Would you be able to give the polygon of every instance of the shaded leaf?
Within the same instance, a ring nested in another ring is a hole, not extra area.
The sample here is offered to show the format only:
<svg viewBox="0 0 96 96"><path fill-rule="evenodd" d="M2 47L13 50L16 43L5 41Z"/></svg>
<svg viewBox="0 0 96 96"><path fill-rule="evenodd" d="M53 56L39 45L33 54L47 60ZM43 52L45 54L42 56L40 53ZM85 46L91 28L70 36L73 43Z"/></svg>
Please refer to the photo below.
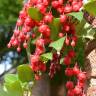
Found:
<svg viewBox="0 0 96 96"><path fill-rule="evenodd" d="M89 24L83 19L82 22L77 25L76 30L78 37L83 37L81 38L85 39L88 38L86 39L91 39L91 40L95 38L96 30L92 28L93 27Z"/></svg>
<svg viewBox="0 0 96 96"><path fill-rule="evenodd" d="M38 9L36 8L31 7L31 8L28 9L28 13L30 17L34 20L40 21L42 19L42 15Z"/></svg>
<svg viewBox="0 0 96 96"><path fill-rule="evenodd" d="M61 18L54 18L52 22L52 23L49 24L51 31L51 39L53 40L57 40L58 38L58 34L60 30L60 24L61 26L60 19Z"/></svg>
<svg viewBox="0 0 96 96"><path fill-rule="evenodd" d="M85 54L84 50L85 52L84 48L84 44L85 44L82 40L82 38L79 38L77 44L75 48L76 53L77 51L76 57L77 58L75 58L78 63L80 67L80 68L84 68L85 59L85 55L84 52ZM82 54L81 55L81 53L82 53Z"/></svg>

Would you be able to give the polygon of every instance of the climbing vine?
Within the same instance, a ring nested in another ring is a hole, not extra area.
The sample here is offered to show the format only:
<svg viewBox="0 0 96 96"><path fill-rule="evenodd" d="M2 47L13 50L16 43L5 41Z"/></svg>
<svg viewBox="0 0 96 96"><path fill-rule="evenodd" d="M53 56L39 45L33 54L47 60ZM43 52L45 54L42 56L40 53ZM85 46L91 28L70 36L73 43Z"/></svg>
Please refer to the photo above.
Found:
<svg viewBox="0 0 96 96"><path fill-rule="evenodd" d="M95 0L86 2L86 3L82 0L32 0L28 0L24 5L22 9L19 14L19 15L13 35L10 40L11 41L7 44L8 48L13 47L17 48L18 53L22 52L22 50L23 46L26 50L28 56L28 60L29 60L28 64L25 64L18 66L17 71L17 75L9 74L5 76L5 89L8 91L6 92L2 89L4 92L4 94L8 94L5 96L12 96L13 93L17 94L18 92L18 96L20 96L24 95L24 92L28 92L25 94L30 94L27 96L32 96L32 86L33 88L35 80L40 80L43 74L44 73L48 74L50 79L54 79L55 74L57 73L64 67L62 73L63 71L63 76L65 84L66 90L65 96L87 96L84 92L84 90L85 82L87 78L86 73L84 70L84 42L86 42L86 37L89 41L95 38L95 28L89 24L91 19L89 20L88 16L90 16L95 17L96 13L96 5L95 7L96 2ZM92 19L91 24L93 21Z"/></svg>

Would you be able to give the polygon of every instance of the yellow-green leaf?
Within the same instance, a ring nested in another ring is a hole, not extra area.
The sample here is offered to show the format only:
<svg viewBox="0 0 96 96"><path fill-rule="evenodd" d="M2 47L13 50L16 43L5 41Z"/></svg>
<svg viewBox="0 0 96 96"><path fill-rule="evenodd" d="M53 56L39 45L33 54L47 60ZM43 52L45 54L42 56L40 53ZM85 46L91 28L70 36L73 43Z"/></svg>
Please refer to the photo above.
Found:
<svg viewBox="0 0 96 96"><path fill-rule="evenodd" d="M84 5L84 9L88 12L89 12L90 15L92 15L96 16L96 0L95 1L91 1Z"/></svg>
<svg viewBox="0 0 96 96"><path fill-rule="evenodd" d="M28 9L28 13L30 17L34 20L40 21L42 19L42 15L38 9L36 8L31 7L31 8Z"/></svg>
<svg viewBox="0 0 96 96"><path fill-rule="evenodd" d="M26 64L18 66L17 71L18 71L18 75L19 79L23 82L28 82L33 80L34 79L34 75L32 71L32 70L29 65Z"/></svg>

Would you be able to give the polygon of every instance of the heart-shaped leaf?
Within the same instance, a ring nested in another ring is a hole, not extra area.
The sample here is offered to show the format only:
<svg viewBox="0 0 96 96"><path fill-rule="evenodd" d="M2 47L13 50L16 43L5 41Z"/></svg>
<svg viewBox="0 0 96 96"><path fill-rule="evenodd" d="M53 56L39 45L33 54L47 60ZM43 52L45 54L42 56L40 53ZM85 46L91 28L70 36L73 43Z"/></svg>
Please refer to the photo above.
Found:
<svg viewBox="0 0 96 96"><path fill-rule="evenodd" d="M28 82L33 80L34 79L34 75L32 71L32 70L29 65L26 64L18 66L17 71L18 71L18 75L19 79L23 82Z"/></svg>
<svg viewBox="0 0 96 96"><path fill-rule="evenodd" d="M23 96L23 91L22 87L20 83L20 81L16 81L12 83L11 84L7 83L4 84L7 90L7 92L8 96Z"/></svg>
<svg viewBox="0 0 96 96"><path fill-rule="evenodd" d="M5 82L8 83L12 83L18 80L18 76L15 74L6 74L4 78Z"/></svg>
<svg viewBox="0 0 96 96"><path fill-rule="evenodd" d="M62 49L65 39L65 37L63 37L61 38L56 41L52 42L49 46L50 47L52 47L58 51L60 51Z"/></svg>

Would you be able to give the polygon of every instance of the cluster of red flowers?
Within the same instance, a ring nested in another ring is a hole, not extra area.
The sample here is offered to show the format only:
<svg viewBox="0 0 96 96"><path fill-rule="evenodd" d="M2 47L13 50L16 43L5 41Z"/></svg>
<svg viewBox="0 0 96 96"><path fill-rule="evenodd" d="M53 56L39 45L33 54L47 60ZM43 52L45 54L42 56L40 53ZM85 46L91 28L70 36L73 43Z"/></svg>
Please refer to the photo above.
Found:
<svg viewBox="0 0 96 96"><path fill-rule="evenodd" d="M67 96L85 96L83 91L84 83L86 79L86 76L84 72L80 71L78 66L76 63L74 67L70 67L72 59L75 58L76 54L74 50L73 50L76 45L77 39L75 26L72 22L72 18L66 14L73 12L78 12L82 6L82 0L44 0L28 0L28 1L24 6L22 10L23 11L20 11L19 17L17 21L13 36L12 37L8 45L8 49L9 48L12 46L17 47L17 51L20 52L21 50L22 44L24 48L26 48L28 47L27 43L30 38L35 38L36 36L36 35L32 29L36 27L38 27L38 31L40 35L40 36L36 41L35 43L36 47L34 54L31 55L30 58L31 67L35 74L35 78L38 79L39 79L40 75L40 72L45 72L46 70L46 65L42 60L41 62L40 55L42 54L46 51L45 48L46 44L48 44L52 41L50 37L51 35L51 29L49 25L47 24L51 23L56 16L54 16L51 9L54 9L59 15L61 26L61 30L58 35L59 37L60 38L65 36L66 38L64 44L65 42L65 46L71 46L71 48L72 48L64 58L64 63L66 67L65 74L66 76L70 77L75 76L77 79L77 84L76 82L74 83L71 81L70 80L66 82L66 88L68 89ZM51 62L50 67L50 71L49 73L50 77L53 77L56 72L56 68L61 69L59 68L60 58L61 54L54 54L53 52L53 59ZM36 8L39 10L43 17L43 19L39 21L37 20L35 20L29 16L28 11L28 9L31 7Z"/></svg>
<svg viewBox="0 0 96 96"><path fill-rule="evenodd" d="M80 71L76 63L75 66L72 68L68 68L70 67L66 68L65 73L68 77L70 77L75 76L77 79L77 83L75 82L74 84L74 82L69 80L69 81L66 82L66 87L68 91L67 94L67 96L85 96L84 92L83 91L85 84L86 77L85 72ZM76 84L75 85L75 83L76 83Z"/></svg>

